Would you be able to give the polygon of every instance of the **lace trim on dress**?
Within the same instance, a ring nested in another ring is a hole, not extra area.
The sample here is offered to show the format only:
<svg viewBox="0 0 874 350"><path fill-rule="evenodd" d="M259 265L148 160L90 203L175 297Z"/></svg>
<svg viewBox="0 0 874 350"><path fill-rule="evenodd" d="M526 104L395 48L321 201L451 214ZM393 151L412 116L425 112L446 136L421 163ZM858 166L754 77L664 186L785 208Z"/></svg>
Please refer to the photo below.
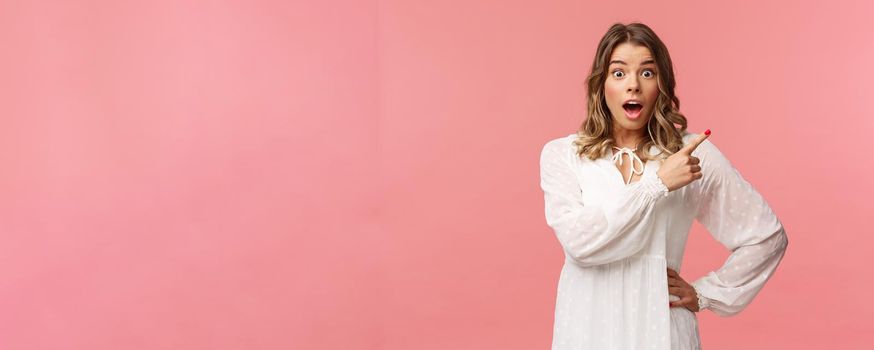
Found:
<svg viewBox="0 0 874 350"><path fill-rule="evenodd" d="M697 289L695 289L698 302L698 305L699 311L702 311L710 306L710 300L702 295L700 293Z"/></svg>

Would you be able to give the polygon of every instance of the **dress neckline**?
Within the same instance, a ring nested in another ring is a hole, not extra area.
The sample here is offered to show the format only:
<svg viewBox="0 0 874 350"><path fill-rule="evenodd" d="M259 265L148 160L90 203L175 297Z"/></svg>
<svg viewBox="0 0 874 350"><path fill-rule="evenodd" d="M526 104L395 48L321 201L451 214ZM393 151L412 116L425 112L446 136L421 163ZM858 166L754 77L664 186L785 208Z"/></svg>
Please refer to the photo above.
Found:
<svg viewBox="0 0 874 350"><path fill-rule="evenodd" d="M612 148L618 149L618 152L613 152L611 148L611 167L616 170L622 182L626 185L630 185L634 174L641 175L644 173L647 164L639 158L635 152L637 148L633 149L625 147L612 146ZM627 181L615 164L618 160L620 166L623 164L624 160L623 154L628 154L631 162L628 173L628 178ZM638 171L635 166L635 163L640 164L640 170Z"/></svg>

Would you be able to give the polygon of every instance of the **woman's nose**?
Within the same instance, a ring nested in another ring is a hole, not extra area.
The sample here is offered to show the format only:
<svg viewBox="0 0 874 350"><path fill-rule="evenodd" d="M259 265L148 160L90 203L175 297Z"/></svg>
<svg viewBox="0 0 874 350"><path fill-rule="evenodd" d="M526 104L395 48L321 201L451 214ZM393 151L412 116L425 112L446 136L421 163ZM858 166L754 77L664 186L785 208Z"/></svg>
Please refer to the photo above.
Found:
<svg viewBox="0 0 874 350"><path fill-rule="evenodd" d="M639 92L640 90L639 85L636 79L630 79L630 81L627 89L628 89L629 92Z"/></svg>

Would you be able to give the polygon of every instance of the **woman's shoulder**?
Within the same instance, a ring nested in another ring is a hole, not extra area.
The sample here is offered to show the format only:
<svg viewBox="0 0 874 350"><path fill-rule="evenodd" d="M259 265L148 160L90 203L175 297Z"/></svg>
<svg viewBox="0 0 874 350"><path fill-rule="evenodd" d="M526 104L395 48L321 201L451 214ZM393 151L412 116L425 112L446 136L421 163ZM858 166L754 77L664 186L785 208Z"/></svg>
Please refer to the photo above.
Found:
<svg viewBox="0 0 874 350"><path fill-rule="evenodd" d="M549 154L572 154L576 151L575 147L576 147L573 143L577 138L577 133L573 133L568 135L555 138L548 140L543 146L541 152L541 157L545 156Z"/></svg>
<svg viewBox="0 0 874 350"><path fill-rule="evenodd" d="M724 173L730 169L734 168L733 164L721 150L712 141L713 136L712 134L706 139L700 143L692 153L693 156L698 158L701 162L702 168L704 168L706 173ZM684 145L685 145L690 143L701 135L700 133L684 133L683 138Z"/></svg>

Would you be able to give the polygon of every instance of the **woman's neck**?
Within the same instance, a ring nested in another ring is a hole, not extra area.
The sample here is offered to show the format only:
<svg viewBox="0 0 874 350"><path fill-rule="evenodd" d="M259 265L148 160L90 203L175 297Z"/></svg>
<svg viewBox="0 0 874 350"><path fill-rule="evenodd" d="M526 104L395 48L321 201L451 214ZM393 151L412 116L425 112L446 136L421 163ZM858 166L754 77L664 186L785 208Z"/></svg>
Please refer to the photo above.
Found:
<svg viewBox="0 0 874 350"><path fill-rule="evenodd" d="M639 143L643 138L643 134L637 131L618 128L613 130L613 136L614 142L617 147L625 147L631 149L635 149Z"/></svg>

